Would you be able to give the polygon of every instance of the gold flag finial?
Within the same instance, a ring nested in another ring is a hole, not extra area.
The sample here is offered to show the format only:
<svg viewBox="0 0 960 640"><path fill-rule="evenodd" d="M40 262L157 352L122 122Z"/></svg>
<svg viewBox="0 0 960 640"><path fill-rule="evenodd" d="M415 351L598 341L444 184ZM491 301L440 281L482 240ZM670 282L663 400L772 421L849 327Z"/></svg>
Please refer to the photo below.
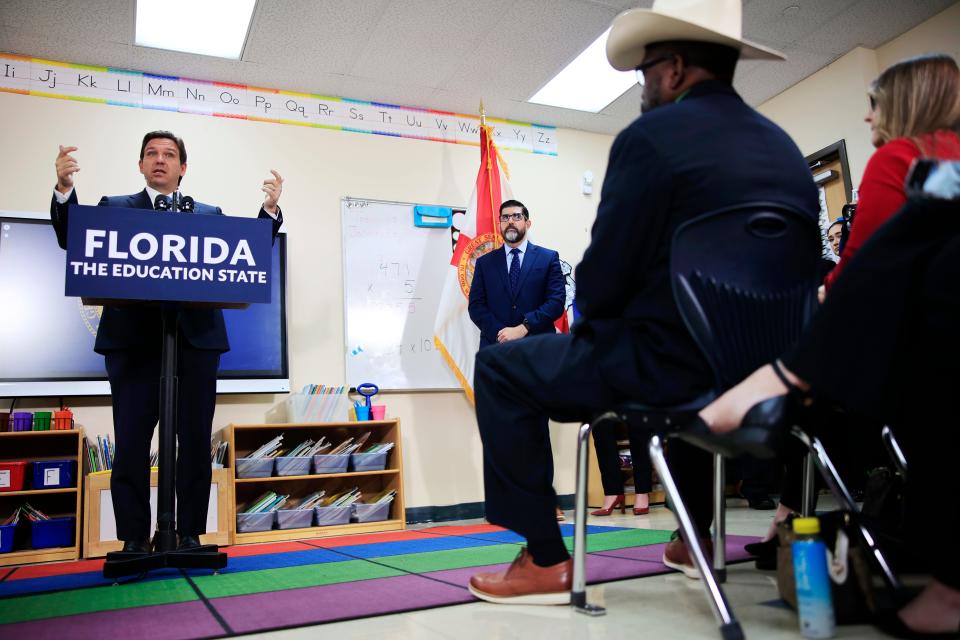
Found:
<svg viewBox="0 0 960 640"><path fill-rule="evenodd" d="M480 116L480 120L481 126L485 126L486 122L485 121L485 111L483 103L483 100L481 99L479 107Z"/></svg>

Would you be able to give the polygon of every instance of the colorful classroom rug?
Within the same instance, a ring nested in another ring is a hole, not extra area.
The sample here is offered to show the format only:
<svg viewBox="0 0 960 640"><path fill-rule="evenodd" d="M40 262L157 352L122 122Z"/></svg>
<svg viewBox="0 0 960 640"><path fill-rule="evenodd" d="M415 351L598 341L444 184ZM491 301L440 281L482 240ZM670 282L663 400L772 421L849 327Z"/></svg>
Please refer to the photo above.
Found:
<svg viewBox="0 0 960 640"><path fill-rule="evenodd" d="M222 637L466 603L476 601L467 589L469 577L478 571L503 569L515 556L522 541L516 534L491 525L441 526L418 530L228 547L229 567L219 575L197 570L165 570L116 586L102 577L102 559L0 569L0 638L68 640L135 638L179 640ZM589 526L587 580L592 584L668 572L659 560L669 531ZM730 561L744 560L743 544L754 539L729 535L727 553ZM572 543L573 525L561 526L569 548Z"/></svg>

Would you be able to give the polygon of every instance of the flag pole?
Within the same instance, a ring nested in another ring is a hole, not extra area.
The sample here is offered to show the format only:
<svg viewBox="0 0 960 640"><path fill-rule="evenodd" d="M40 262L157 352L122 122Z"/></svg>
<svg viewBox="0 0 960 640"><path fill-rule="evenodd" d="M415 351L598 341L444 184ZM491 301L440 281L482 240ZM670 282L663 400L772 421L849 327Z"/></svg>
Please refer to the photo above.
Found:
<svg viewBox="0 0 960 640"><path fill-rule="evenodd" d="M483 103L483 101L481 98L479 107L480 119L481 126L485 126L486 125L485 116L485 111Z"/></svg>

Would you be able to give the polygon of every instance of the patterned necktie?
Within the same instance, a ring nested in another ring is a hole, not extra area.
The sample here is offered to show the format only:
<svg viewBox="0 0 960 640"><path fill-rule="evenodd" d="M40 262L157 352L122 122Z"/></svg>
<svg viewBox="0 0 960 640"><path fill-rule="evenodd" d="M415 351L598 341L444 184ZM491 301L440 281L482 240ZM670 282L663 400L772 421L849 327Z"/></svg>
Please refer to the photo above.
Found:
<svg viewBox="0 0 960 640"><path fill-rule="evenodd" d="M510 252L512 256L509 273L509 278L511 293L516 293L517 287L519 280L521 267L519 255L521 251L517 248L513 248Z"/></svg>

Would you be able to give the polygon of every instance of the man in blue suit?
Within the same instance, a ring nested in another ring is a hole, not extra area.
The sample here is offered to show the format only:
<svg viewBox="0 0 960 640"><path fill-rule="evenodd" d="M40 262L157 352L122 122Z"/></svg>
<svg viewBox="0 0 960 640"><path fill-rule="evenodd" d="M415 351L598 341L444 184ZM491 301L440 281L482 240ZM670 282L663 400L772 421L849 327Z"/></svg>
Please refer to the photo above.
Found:
<svg viewBox="0 0 960 640"><path fill-rule="evenodd" d="M560 422L578 422L627 399L664 407L695 399L714 387L712 369L685 326L673 301L669 271L671 238L679 225L705 213L748 202L771 202L797 210L816 222L819 208L815 184L802 154L785 132L744 103L731 85L738 57L779 57L741 39L740 0L656 0L652 9L629 9L615 20L608 39L608 57L615 68L641 72L643 114L614 139L589 246L576 270L577 306L582 315L570 334L536 336L478 352L474 379L477 419L484 448L486 516L491 523L513 529L528 542L507 571L473 575L469 590L483 600L506 603L559 604L569 601L573 565L553 516L555 494L550 484L551 452L541 426L544 414ZM710 525L710 458L707 454L675 466L679 488L703 536ZM678 539L668 545L664 558L673 566L692 569L684 543ZM684 448L671 441L671 455Z"/></svg>
<svg viewBox="0 0 960 640"><path fill-rule="evenodd" d="M526 236L531 224L527 208L518 200L507 200L500 206L500 233L504 240L503 246L480 257L476 262L470 290L468 311L472 320L481 331L480 349L527 336L554 332L554 321L563 313L565 300L565 284L557 252L530 243Z"/></svg>
<svg viewBox="0 0 960 640"><path fill-rule="evenodd" d="M118 536L124 542L123 551L146 552L150 551L149 458L151 437L159 417L162 324L159 308L133 305L120 307L104 306L95 342L95 351L103 355L111 388L116 451L110 482ZM230 349L222 313L219 309L182 309L178 318L178 413L176 490L178 549L185 550L199 546L199 536L205 532L211 476L210 441L216 398L216 379L220 355ZM98 205L152 210L165 208L164 204L178 188L187 168L187 154L183 141L168 131L155 131L145 134L141 146L139 166L147 187L138 193L125 196L103 196ZM57 182L51 204L51 217L60 247L66 248L69 204L78 204L73 177L80 167L72 154L78 148L61 146L56 161ZM274 237L283 223L278 203L284 180L275 170L272 177L264 182L265 198L258 217L272 219ZM223 215L221 208L196 202L192 213L204 215Z"/></svg>

